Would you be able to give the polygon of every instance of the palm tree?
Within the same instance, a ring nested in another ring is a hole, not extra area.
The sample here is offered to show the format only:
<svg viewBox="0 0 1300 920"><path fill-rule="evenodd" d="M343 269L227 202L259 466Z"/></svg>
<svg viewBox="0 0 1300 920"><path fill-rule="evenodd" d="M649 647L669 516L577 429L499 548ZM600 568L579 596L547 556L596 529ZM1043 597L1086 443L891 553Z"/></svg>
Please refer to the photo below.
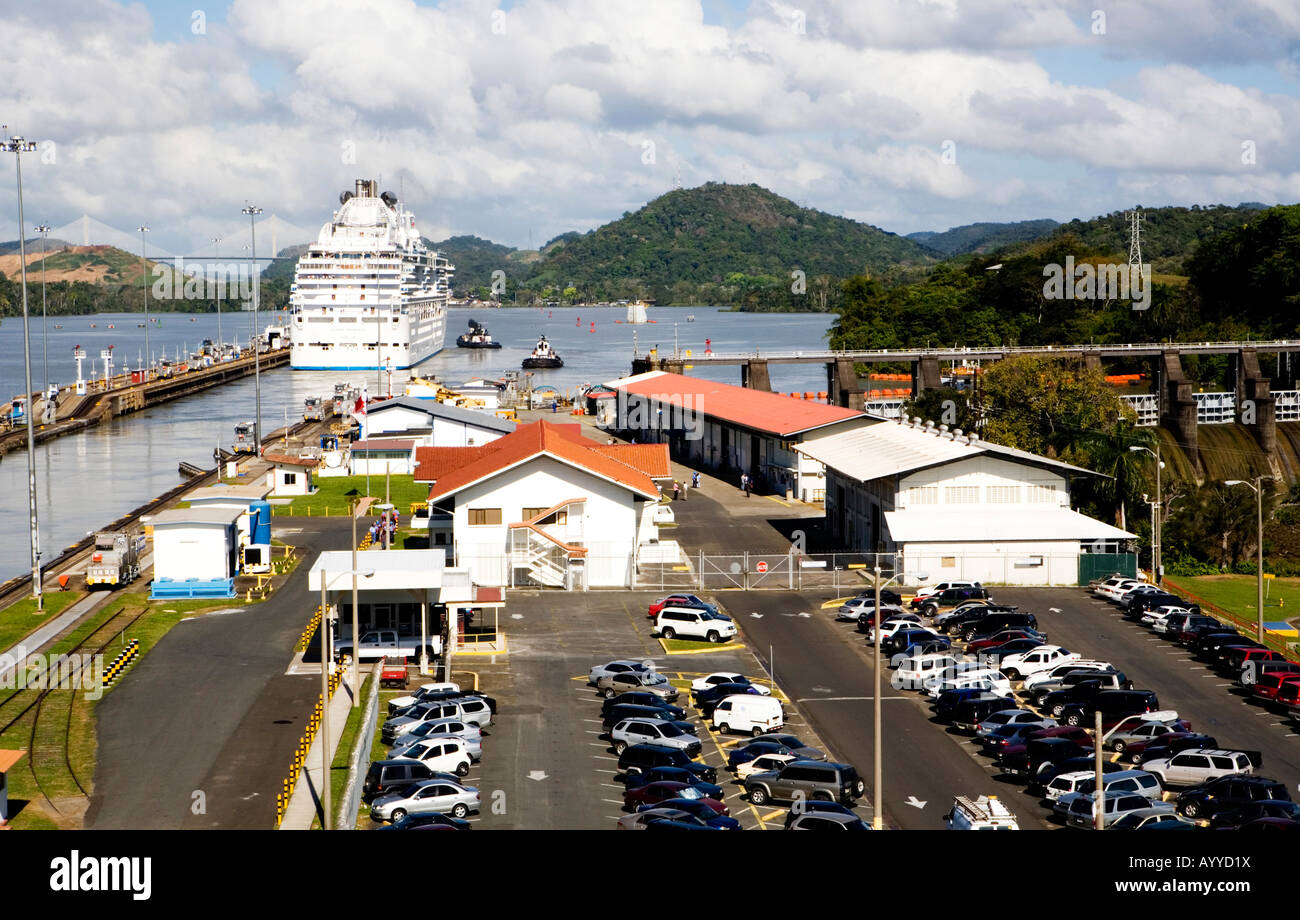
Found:
<svg viewBox="0 0 1300 920"><path fill-rule="evenodd" d="M1088 489L1100 508L1108 508L1112 511L1114 524L1122 529L1126 529L1126 507L1140 503L1143 492L1154 493L1154 478L1151 474L1151 455L1131 448L1142 447L1155 453L1157 441L1156 428L1138 428L1132 420L1120 419L1112 433L1096 433L1087 437L1081 444L1089 459L1089 468L1109 478L1094 481Z"/></svg>

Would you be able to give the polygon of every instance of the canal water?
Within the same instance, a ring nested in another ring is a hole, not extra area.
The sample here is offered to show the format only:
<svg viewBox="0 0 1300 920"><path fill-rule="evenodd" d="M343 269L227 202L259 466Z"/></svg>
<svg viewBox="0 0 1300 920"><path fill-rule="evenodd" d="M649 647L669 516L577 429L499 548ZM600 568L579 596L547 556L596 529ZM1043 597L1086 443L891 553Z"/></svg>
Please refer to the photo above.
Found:
<svg viewBox="0 0 1300 920"><path fill-rule="evenodd" d="M734 313L711 307L651 308L652 324L626 325L624 308L574 308L450 310L445 349L417 369L451 386L473 377L496 378L519 367L543 333L566 363L563 369L533 372L533 386L552 385L562 393L629 374L634 343L642 355L656 346L663 355L677 347L681 353L703 354L707 338L713 351L813 350L826 347L826 335L835 315ZM215 446L230 446L234 425L254 416L255 385L250 377L37 446L36 459L42 557L48 560L92 531L178 484L181 460L210 468ZM103 374L99 353L112 344L116 372L143 355L145 330L139 314L51 317L47 327L50 381L67 385L77 378L73 350L79 344L96 363L84 362L85 377ZM292 371L284 367L262 374L261 393L263 428L268 432L300 418L306 396L331 394L338 380L366 385L371 394L388 390L388 376L377 372ZM17 452L0 459L0 581L29 569L26 452ZM148 333L154 356L182 357L206 339L218 340L217 315L160 314ZM0 327L0 402L23 391L22 321L20 317L5 317ZM820 391L828 389L822 365L777 365L770 368L773 389L780 391ZM458 349L454 343L472 317L484 325L504 347L494 350ZM220 329L226 341L249 339L250 314L224 313ZM45 380L40 316L31 323L33 389ZM693 376L739 384L738 366L691 368ZM394 372L391 387L399 395L409 373ZM276 321L278 314L263 313L262 325Z"/></svg>

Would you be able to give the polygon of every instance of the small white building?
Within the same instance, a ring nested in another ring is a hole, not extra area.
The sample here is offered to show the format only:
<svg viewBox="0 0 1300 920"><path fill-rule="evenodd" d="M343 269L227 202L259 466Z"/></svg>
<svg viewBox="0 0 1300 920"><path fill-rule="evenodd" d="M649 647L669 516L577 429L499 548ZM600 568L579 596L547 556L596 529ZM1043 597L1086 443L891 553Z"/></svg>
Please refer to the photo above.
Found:
<svg viewBox="0 0 1300 920"><path fill-rule="evenodd" d="M414 472L417 441L403 438L373 438L373 439L354 441L350 447L350 463L351 475L410 475Z"/></svg>
<svg viewBox="0 0 1300 920"><path fill-rule="evenodd" d="M312 481L313 475L321 462L317 459L267 453L263 453L263 459L270 461L273 467L269 474L273 495L277 497L303 496L309 495L314 491Z"/></svg>
<svg viewBox="0 0 1300 920"><path fill-rule="evenodd" d="M198 488L186 494L183 499L192 508L236 508L247 513L252 502L265 499L271 491L270 487L258 483L236 484L222 484Z"/></svg>
<svg viewBox="0 0 1300 920"><path fill-rule="evenodd" d="M370 404L361 420L363 438L370 439L385 435L414 437L423 446L448 447L482 445L515 431L515 424L486 409L466 409L429 399L410 397L398 397Z"/></svg>
<svg viewBox="0 0 1300 920"><path fill-rule="evenodd" d="M987 584L1074 585L1119 567L1114 557L1126 553L1132 534L1071 509L1071 479L1099 474L1058 461L999 445L928 423L883 422L799 447L801 451L827 467L826 521L829 534L851 553L901 553L908 584L918 584L918 573L925 573L931 581L966 578Z"/></svg>
<svg viewBox="0 0 1300 920"><path fill-rule="evenodd" d="M394 629L402 636L436 636L445 628L442 607L473 604L474 594L466 572L445 566L444 554L427 550L387 550L359 554L357 566L363 572L356 577L358 628L363 632L374 629ZM351 635L352 603L352 552L345 550L320 552L309 571L305 590L318 603L323 584L328 605L336 605L341 618L342 634Z"/></svg>
<svg viewBox="0 0 1300 920"><path fill-rule="evenodd" d="M225 583L229 587L238 570L238 520L247 511L232 507L174 508L154 515L144 522L152 532L154 563L154 594L159 597L160 582L196 584L201 594L204 586Z"/></svg>
<svg viewBox="0 0 1300 920"><path fill-rule="evenodd" d="M450 545L456 564L469 568L475 585L491 586L540 585L571 588L635 586L639 549L658 535L652 516L659 497L654 478L670 475L666 445L601 444L582 436L579 425L541 421L521 426L512 434L480 447L420 449L416 480L430 482L430 546Z"/></svg>

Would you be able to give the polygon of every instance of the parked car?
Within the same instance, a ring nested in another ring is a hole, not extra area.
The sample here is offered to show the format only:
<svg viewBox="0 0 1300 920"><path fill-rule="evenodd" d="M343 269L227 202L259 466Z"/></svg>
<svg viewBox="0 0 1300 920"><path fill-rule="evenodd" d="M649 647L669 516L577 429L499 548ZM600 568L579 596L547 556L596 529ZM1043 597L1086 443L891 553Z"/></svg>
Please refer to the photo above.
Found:
<svg viewBox="0 0 1300 920"><path fill-rule="evenodd" d="M1040 794L1054 801L1064 794L1077 791L1078 779L1069 784L1069 788L1056 787L1057 793L1054 798L1048 795L1049 789L1057 778L1068 775L1079 777L1095 777L1095 757L1089 754L1084 756L1070 757L1060 761L1042 764L1027 783L1027 792ZM1125 769L1119 764L1108 760L1102 760L1103 775L1108 775Z"/></svg>
<svg viewBox="0 0 1300 920"><path fill-rule="evenodd" d="M756 740L729 750L727 754L727 768L737 772L739 767L761 756L778 755L789 755L798 759L793 750L784 744L774 741L760 741Z"/></svg>
<svg viewBox="0 0 1300 920"><path fill-rule="evenodd" d="M632 672L639 673L650 673L655 671L654 661L644 660L639 661L627 660L615 660L602 665L595 666L590 670L588 684L595 685L603 677Z"/></svg>
<svg viewBox="0 0 1300 920"><path fill-rule="evenodd" d="M966 625L976 622L994 612L1017 612L1019 608L1015 606L997 605L981 599L975 599L963 603L944 611L935 614L931 619L934 626L942 632L946 634L959 636Z"/></svg>
<svg viewBox="0 0 1300 920"><path fill-rule="evenodd" d="M415 705L432 697L436 694L457 694L461 691L459 685L454 682L442 682L438 683L426 683L417 688L413 694L394 698L389 700L387 706L387 713L389 717L393 717L400 711Z"/></svg>
<svg viewBox="0 0 1300 920"><path fill-rule="evenodd" d="M840 831L866 831L872 829L863 820L855 815L850 816L836 813L807 813L796 816L792 822L786 825L786 830L799 831L823 830Z"/></svg>
<svg viewBox="0 0 1300 920"><path fill-rule="evenodd" d="M704 640L715 644L736 635L737 627L730 617L700 609L693 608L665 606L659 613L655 621L655 631L665 639L672 639L678 636L688 639Z"/></svg>
<svg viewBox="0 0 1300 920"><path fill-rule="evenodd" d="M1007 708L991 713L976 725L975 729L977 737L983 736L1004 725L1022 725L1031 724L1040 727L1050 724L1055 725L1054 720L1045 720L1037 713L1029 709Z"/></svg>
<svg viewBox="0 0 1300 920"><path fill-rule="evenodd" d="M1040 687L1062 680L1065 675L1080 671L1088 670L1103 673L1116 670L1112 663L1105 661L1078 658L1062 662L1051 667L1025 677L1022 683L1022 692L1031 692L1036 695Z"/></svg>
<svg viewBox="0 0 1300 920"><path fill-rule="evenodd" d="M1025 652L1008 656L1002 660L1000 670L1009 679L1015 681L1036 673L1047 670L1063 662L1076 660L1082 657L1059 645L1043 645Z"/></svg>
<svg viewBox="0 0 1300 920"><path fill-rule="evenodd" d="M752 759L736 764L736 778L742 782L754 773L777 770L786 763L798 759L795 755L791 754L768 753L757 756Z"/></svg>
<svg viewBox="0 0 1300 920"><path fill-rule="evenodd" d="M472 721L462 708L458 700L425 702L405 711L407 713L385 721L381 727L381 739L384 744L391 747L398 744L399 740L425 722L455 719L468 722Z"/></svg>
<svg viewBox="0 0 1300 920"><path fill-rule="evenodd" d="M849 804L865 795L865 784L852 765L826 762L796 760L785 764L777 770L753 774L744 783L751 804L761 806L772 800L785 801L823 799Z"/></svg>
<svg viewBox="0 0 1300 920"><path fill-rule="evenodd" d="M1300 682L1300 670L1294 671L1282 671L1278 670L1260 674L1251 686L1251 691L1254 698L1259 701L1275 701L1280 691L1289 683Z"/></svg>
<svg viewBox="0 0 1300 920"><path fill-rule="evenodd" d="M1039 729L1053 724L1050 719L1044 722L1035 724L1003 725L975 740L983 747L984 753L995 756L1000 751L1010 746L1024 743Z"/></svg>
<svg viewBox="0 0 1300 920"><path fill-rule="evenodd" d="M423 722L416 728L398 739L398 745L406 747L430 737L453 737L465 741L472 760L477 761L481 758L481 732L477 725L453 718Z"/></svg>
<svg viewBox="0 0 1300 920"><path fill-rule="evenodd" d="M921 606L928 597L941 594L945 591L953 589L978 588L982 587L978 582L957 580L940 582L932 586L920 586L916 588L915 593L909 604L916 609Z"/></svg>
<svg viewBox="0 0 1300 920"><path fill-rule="evenodd" d="M906 654L907 650L915 646L924 646L926 650L931 652L948 651L952 646L952 641L928 629L909 628L900 630L881 642L881 652L888 659L897 654Z"/></svg>
<svg viewBox="0 0 1300 920"><path fill-rule="evenodd" d="M677 607L685 607L706 610L712 613L719 613L717 606L704 600L693 594L674 594L657 600L648 606L648 619L655 619L663 608L668 606Z"/></svg>
<svg viewBox="0 0 1300 920"><path fill-rule="evenodd" d="M933 660L934 656L945 656L951 651L951 641L945 638L939 637L933 640L925 640L911 644L890 656L888 662L889 668L897 670L917 660ZM952 658L953 664L958 659Z"/></svg>
<svg viewBox="0 0 1300 920"><path fill-rule="evenodd" d="M753 685L746 683L726 683L713 686L696 694L694 702L706 719L710 717L715 707L723 700L731 696L746 695L761 696Z"/></svg>
<svg viewBox="0 0 1300 920"><path fill-rule="evenodd" d="M882 623L880 627L879 632L882 650L886 648L884 643L896 633L908 630L917 630L917 625L916 621L900 619L893 619ZM867 630L867 644L872 645L878 640L875 628Z"/></svg>
<svg viewBox="0 0 1300 920"><path fill-rule="evenodd" d="M856 631L872 637L875 625L878 619L884 624L908 622L918 627L922 625L922 620L919 615L912 613L903 613L900 608L883 607L878 611L871 607L860 610L854 618L857 624Z"/></svg>
<svg viewBox="0 0 1300 920"><path fill-rule="evenodd" d="M807 800L796 803L787 813L784 820L784 826L786 830L803 814L816 814L820 815L831 814L838 815L849 818L856 818L857 814L852 807L838 802L819 800Z"/></svg>
<svg viewBox="0 0 1300 920"><path fill-rule="evenodd" d="M1221 655L1218 665L1221 672L1233 676L1240 675L1243 669L1250 663L1279 662L1287 660L1283 654L1277 651L1263 647L1240 646L1228 649Z"/></svg>
<svg viewBox="0 0 1300 920"><path fill-rule="evenodd" d="M1171 732L1183 732L1190 731L1190 723L1171 714L1174 718L1162 719L1150 719L1137 722L1120 730L1109 733L1104 740L1103 748L1122 754L1131 743L1144 743L1152 739ZM1162 713L1152 713L1153 717Z"/></svg>
<svg viewBox="0 0 1300 920"><path fill-rule="evenodd" d="M1190 732L1168 732L1148 741L1134 742L1129 745L1123 756L1135 765L1144 764L1149 760L1165 758L1184 750L1207 749L1218 748L1218 740L1204 733Z"/></svg>
<svg viewBox="0 0 1300 920"><path fill-rule="evenodd" d="M656 694L639 692L628 692L602 701L601 715L603 719L612 712L623 706L632 706L654 710L661 714L655 717L678 721L686 719L687 713L683 708L669 703ZM634 714L642 714L639 710Z"/></svg>
<svg viewBox="0 0 1300 920"><path fill-rule="evenodd" d="M706 798L677 798L662 802L657 808L685 812L712 827L723 830L739 830L743 829L739 821L729 815L728 807L723 802ZM645 811L653 810L642 806Z"/></svg>
<svg viewBox="0 0 1300 920"><path fill-rule="evenodd" d="M836 609L835 619L845 621L857 621L862 615L875 616L875 600L873 596L862 595L849 599L842 604ZM897 603L891 603L882 596L880 613L884 616L903 615L907 612Z"/></svg>
<svg viewBox="0 0 1300 920"><path fill-rule="evenodd" d="M472 829L472 825L469 821L442 814L431 813L416 815L408 814L399 820L380 826L377 830L409 830L432 829L466 831Z"/></svg>
<svg viewBox="0 0 1300 920"><path fill-rule="evenodd" d="M652 807L672 799L688 799L707 800L692 784L676 781L659 781L640 786L627 788L624 794L624 808L635 811L643 807Z"/></svg>
<svg viewBox="0 0 1300 920"><path fill-rule="evenodd" d="M1153 609L1165 607L1178 607L1183 608L1194 615L1201 612L1199 605L1190 603L1175 595L1161 591L1131 595L1125 603L1125 616L1134 620L1139 620L1144 613Z"/></svg>
<svg viewBox="0 0 1300 920"><path fill-rule="evenodd" d="M682 783L695 789L705 798L722 799L724 795L724 789L715 783L706 782L688 768L665 766L652 768L643 772L623 774L623 781L625 788L637 788L653 782L669 781Z"/></svg>
<svg viewBox="0 0 1300 920"><path fill-rule="evenodd" d="M1164 808L1150 808L1131 811L1109 825L1109 830L1145 830L1190 829L1196 828L1196 824Z"/></svg>
<svg viewBox="0 0 1300 920"><path fill-rule="evenodd" d="M1026 627L1006 629L991 636L966 643L966 653L971 654L996 652L1000 655L1022 652L1046 644L1046 635Z"/></svg>
<svg viewBox="0 0 1300 920"><path fill-rule="evenodd" d="M1273 818L1300 822L1300 804L1287 800L1267 800L1253 801L1231 807L1218 810L1211 816L1209 824L1213 828L1235 828L1255 820Z"/></svg>
<svg viewBox="0 0 1300 920"><path fill-rule="evenodd" d="M1135 793L1117 792L1113 793L1103 793L1102 802L1103 827L1108 827L1128 813L1145 810L1174 812L1173 806L1166 803L1154 803L1148 797ZM1054 811L1070 827L1089 828L1094 827L1097 803L1095 794L1074 793L1058 799Z"/></svg>
<svg viewBox="0 0 1300 920"><path fill-rule="evenodd" d="M479 791L476 787L468 786L442 779L429 779L413 783L401 790L377 798L372 804L370 813L373 820L385 820L400 821L409 814L449 814L456 818L463 818L470 813L478 811L480 804Z"/></svg>
<svg viewBox="0 0 1300 920"><path fill-rule="evenodd" d="M907 655L899 661L897 669L891 679L891 686L895 689L923 690L925 678L944 672L958 663L960 658L949 652Z"/></svg>
<svg viewBox="0 0 1300 920"><path fill-rule="evenodd" d="M1101 712L1103 732L1128 716L1160 710L1159 701L1154 692L1142 690L1107 690L1101 692L1085 703L1067 705L1060 718L1068 725L1093 726L1095 713Z"/></svg>
<svg viewBox="0 0 1300 920"><path fill-rule="evenodd" d="M748 733L756 737L784 726L784 712L779 699L751 694L727 695L713 707L709 717L715 730L725 734L732 732Z"/></svg>
<svg viewBox="0 0 1300 920"><path fill-rule="evenodd" d="M752 681L744 675L738 672L714 672L701 678L696 678L691 684L692 694L707 689L712 686L722 683L736 683L749 684L755 688L760 695L770 695L771 691L769 687Z"/></svg>
<svg viewBox="0 0 1300 920"><path fill-rule="evenodd" d="M448 736L440 738L427 738L409 746L393 752L392 760L415 760L424 763L433 771L453 773L463 778L470 770L471 760L468 750L468 744L465 740Z"/></svg>
<svg viewBox="0 0 1300 920"><path fill-rule="evenodd" d="M1239 684L1246 687L1252 687L1259 676L1268 673L1283 673L1300 674L1300 663L1292 662L1288 660L1266 660L1262 661L1246 661L1237 679Z"/></svg>
<svg viewBox="0 0 1300 920"><path fill-rule="evenodd" d="M433 772L427 764L403 760L386 759L372 762L363 781L362 799L367 802L376 796L409 786L412 782L432 778Z"/></svg>
<svg viewBox="0 0 1300 920"><path fill-rule="evenodd" d="M1181 645L1188 646L1202 634L1210 632L1224 632L1224 624L1213 617L1201 615L1194 615L1185 620L1176 637L1176 641Z"/></svg>
<svg viewBox="0 0 1300 920"><path fill-rule="evenodd" d="M964 641L976 641L993 636L1007 629L1018 628L1029 629L1046 639L1046 634L1037 629L1038 624L1035 616L1031 613L1016 611L1011 612L989 611L985 616L965 625L960 634Z"/></svg>
<svg viewBox="0 0 1300 920"><path fill-rule="evenodd" d="M670 683L667 678L657 672L633 672L629 671L600 677L596 682L596 689L607 699L612 699L620 694L632 691L650 693L670 702L676 700L679 695L677 688Z"/></svg>
<svg viewBox="0 0 1300 920"><path fill-rule="evenodd" d="M769 733L756 738L750 743L771 741L785 746L798 756L799 760L826 761L826 756L824 752L806 745L796 735L784 733Z"/></svg>
<svg viewBox="0 0 1300 920"><path fill-rule="evenodd" d="M666 825L676 829L715 829L709 827L708 823L684 810L656 806L645 811L639 811L622 817L618 820L617 830L640 830L661 829Z"/></svg>
<svg viewBox="0 0 1300 920"><path fill-rule="evenodd" d="M1150 628L1154 627L1156 622L1176 613L1181 614L1192 614L1187 607L1175 604L1167 604L1160 606L1148 608L1142 611L1138 619L1139 624Z"/></svg>
<svg viewBox="0 0 1300 920"><path fill-rule="evenodd" d="M1083 672L1087 678L1066 682L1059 690L1052 691L1039 698L1038 707L1054 718L1060 718L1068 705L1088 703L1098 694L1104 691L1124 689L1128 681L1118 672L1103 674L1095 672ZM1040 695L1043 688L1039 688Z"/></svg>
<svg viewBox="0 0 1300 920"><path fill-rule="evenodd" d="M1026 779L1032 778L1044 764L1085 756L1092 753L1074 741L1067 738L1041 738L1027 741L1023 751L1004 751L997 758L997 765L1003 774Z"/></svg>
<svg viewBox="0 0 1300 920"><path fill-rule="evenodd" d="M1136 793L1157 801L1162 798L1162 788L1158 778L1145 770L1135 769L1127 769L1108 774L1103 772L1103 790L1108 794L1113 792ZM1079 791L1083 793L1091 793L1095 791L1095 775L1080 782Z"/></svg>
<svg viewBox="0 0 1300 920"><path fill-rule="evenodd" d="M1177 798L1176 806L1179 813L1192 819L1211 818L1218 812L1237 808L1254 803L1268 800L1291 801L1286 785L1259 775L1233 775L1221 777L1182 792Z"/></svg>
<svg viewBox="0 0 1300 920"><path fill-rule="evenodd" d="M684 751L655 744L639 744L630 746L618 756L617 770L626 776L660 767L679 767L688 770L701 779L710 783L716 783L717 775L715 768L692 760Z"/></svg>
<svg viewBox="0 0 1300 920"><path fill-rule="evenodd" d="M931 698L936 698L946 690L969 688L978 688L1009 699L1013 696L1010 682L1000 672L989 669L974 669L959 673L957 676L944 678L939 675L926 679L925 684L928 694Z"/></svg>
<svg viewBox="0 0 1300 920"><path fill-rule="evenodd" d="M650 743L680 749L693 758L702 751L702 743L697 736L684 730L673 722L661 719L629 718L621 721L609 732L614 752L620 754L633 744Z"/></svg>
<svg viewBox="0 0 1300 920"><path fill-rule="evenodd" d="M987 591L981 587L953 587L927 597L923 600L920 606L920 611L923 615L933 617L966 601L974 599L992 601Z"/></svg>
<svg viewBox="0 0 1300 920"><path fill-rule="evenodd" d="M954 710L951 719L952 726L960 731L968 731L974 733L986 718L990 717L994 713L1008 709L1008 700L995 696L989 697L975 697L958 704Z"/></svg>
<svg viewBox="0 0 1300 920"><path fill-rule="evenodd" d="M882 587L879 593L882 606L888 605L893 606L902 606L903 602L902 596L897 592L892 589ZM859 592L855 597L871 599L874 602L876 592L873 587Z"/></svg>
<svg viewBox="0 0 1300 920"><path fill-rule="evenodd" d="M1254 765L1246 753L1220 750L1195 749L1182 751L1165 758L1147 759L1143 764L1143 769L1156 776L1165 787L1202 785L1210 780L1223 776L1254 773Z"/></svg>

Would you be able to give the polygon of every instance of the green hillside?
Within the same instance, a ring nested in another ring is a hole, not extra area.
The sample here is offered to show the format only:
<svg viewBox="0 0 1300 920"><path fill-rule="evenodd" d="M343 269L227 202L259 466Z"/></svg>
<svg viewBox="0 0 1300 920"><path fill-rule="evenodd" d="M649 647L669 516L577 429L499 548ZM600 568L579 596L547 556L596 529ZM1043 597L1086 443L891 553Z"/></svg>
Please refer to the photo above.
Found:
<svg viewBox="0 0 1300 920"><path fill-rule="evenodd" d="M1060 224L1051 218L1004 223L982 222L955 227L943 232L928 231L908 234L907 238L919 243L939 256L948 257L971 253L983 253L1018 242L1035 239L1049 234Z"/></svg>
<svg viewBox="0 0 1300 920"><path fill-rule="evenodd" d="M531 291L550 287L557 293L572 284L579 296L590 300L642 296L664 303L738 303L751 308L826 308L812 297L815 278L840 279L866 271L874 274L934 261L918 243L869 225L798 205L758 186L709 183L697 188L676 190L654 199L641 209L583 235L563 237L553 242L523 284ZM808 293L791 296L793 271L803 271Z"/></svg>

